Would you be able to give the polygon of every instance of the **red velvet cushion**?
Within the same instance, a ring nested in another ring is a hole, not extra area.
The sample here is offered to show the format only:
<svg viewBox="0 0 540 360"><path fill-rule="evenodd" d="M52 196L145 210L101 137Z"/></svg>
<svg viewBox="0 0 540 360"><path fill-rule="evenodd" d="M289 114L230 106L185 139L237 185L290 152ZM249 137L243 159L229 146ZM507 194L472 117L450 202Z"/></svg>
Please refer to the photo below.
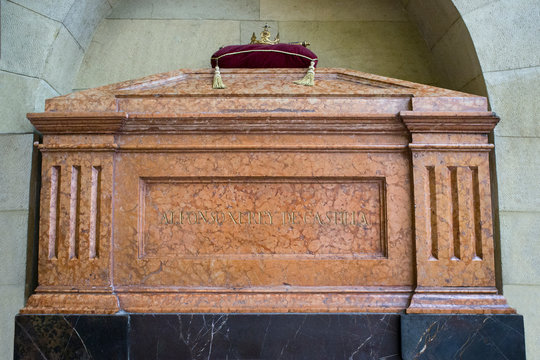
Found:
<svg viewBox="0 0 540 360"><path fill-rule="evenodd" d="M248 45L234 45L223 47L212 55L211 60L212 67L215 67L217 60L217 65L222 68L305 68L309 67L311 61L315 61L315 67L317 63L317 57L312 51L301 45L282 44L272 45L250 44Z"/></svg>

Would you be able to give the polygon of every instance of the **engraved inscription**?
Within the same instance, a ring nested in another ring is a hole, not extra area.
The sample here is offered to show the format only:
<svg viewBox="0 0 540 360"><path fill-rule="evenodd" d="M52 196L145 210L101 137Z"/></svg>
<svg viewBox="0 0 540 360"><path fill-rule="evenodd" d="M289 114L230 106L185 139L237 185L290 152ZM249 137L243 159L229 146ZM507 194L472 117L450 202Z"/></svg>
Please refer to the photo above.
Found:
<svg viewBox="0 0 540 360"><path fill-rule="evenodd" d="M248 257L319 258L380 258L385 256L386 232L384 178L269 178L243 177L239 178L205 178L141 179L139 230L139 256L154 258Z"/></svg>
<svg viewBox="0 0 540 360"><path fill-rule="evenodd" d="M365 215L362 211L328 211L322 214L318 212L272 211L267 210L263 211L237 211L201 210L192 210L181 209L177 210L165 210L159 213L159 224L164 225L174 225L179 226L207 224L212 225L222 225L228 221L235 225L273 225L281 223L283 225L339 225L366 226L370 225ZM233 207L229 205L228 208Z"/></svg>

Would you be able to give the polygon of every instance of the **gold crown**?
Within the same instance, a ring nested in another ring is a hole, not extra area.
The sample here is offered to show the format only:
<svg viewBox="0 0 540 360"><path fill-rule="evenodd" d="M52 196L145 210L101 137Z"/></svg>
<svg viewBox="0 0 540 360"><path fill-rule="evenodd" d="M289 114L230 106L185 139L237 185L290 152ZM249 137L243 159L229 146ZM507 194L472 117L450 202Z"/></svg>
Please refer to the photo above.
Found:
<svg viewBox="0 0 540 360"><path fill-rule="evenodd" d="M255 32L253 32L251 39L251 44L262 44L273 45L278 44L280 43L279 34L279 32L277 35L274 40L270 40L270 33L268 29L270 28L267 23L266 25L265 23L263 30L260 34L261 39L259 41L257 38L255 34Z"/></svg>

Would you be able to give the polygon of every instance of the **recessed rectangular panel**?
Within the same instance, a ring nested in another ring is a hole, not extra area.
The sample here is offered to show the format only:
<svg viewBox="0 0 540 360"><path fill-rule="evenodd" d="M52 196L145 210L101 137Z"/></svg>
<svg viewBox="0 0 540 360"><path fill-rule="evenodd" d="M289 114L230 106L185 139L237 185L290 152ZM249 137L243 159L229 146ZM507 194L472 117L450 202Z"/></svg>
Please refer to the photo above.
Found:
<svg viewBox="0 0 540 360"><path fill-rule="evenodd" d="M218 258L252 259L256 258L327 259L357 259L384 258L386 253L385 194L384 178L327 177L323 178L274 177L183 178L143 178L140 182L139 247L139 258L173 258L177 259Z"/></svg>

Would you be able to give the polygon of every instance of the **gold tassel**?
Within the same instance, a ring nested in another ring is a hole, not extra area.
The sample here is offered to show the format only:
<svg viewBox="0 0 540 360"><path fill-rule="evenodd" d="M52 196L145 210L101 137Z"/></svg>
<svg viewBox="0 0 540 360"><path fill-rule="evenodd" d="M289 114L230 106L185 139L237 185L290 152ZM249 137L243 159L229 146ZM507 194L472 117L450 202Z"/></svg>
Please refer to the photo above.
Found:
<svg viewBox="0 0 540 360"><path fill-rule="evenodd" d="M309 86L313 86L314 84L314 75L315 77L314 68L315 62L313 61L312 60L305 76L300 80L294 81L295 84Z"/></svg>
<svg viewBox="0 0 540 360"><path fill-rule="evenodd" d="M220 67L216 65L215 67L215 71L213 81L213 89L225 89L226 87L223 82L221 76L219 68Z"/></svg>

